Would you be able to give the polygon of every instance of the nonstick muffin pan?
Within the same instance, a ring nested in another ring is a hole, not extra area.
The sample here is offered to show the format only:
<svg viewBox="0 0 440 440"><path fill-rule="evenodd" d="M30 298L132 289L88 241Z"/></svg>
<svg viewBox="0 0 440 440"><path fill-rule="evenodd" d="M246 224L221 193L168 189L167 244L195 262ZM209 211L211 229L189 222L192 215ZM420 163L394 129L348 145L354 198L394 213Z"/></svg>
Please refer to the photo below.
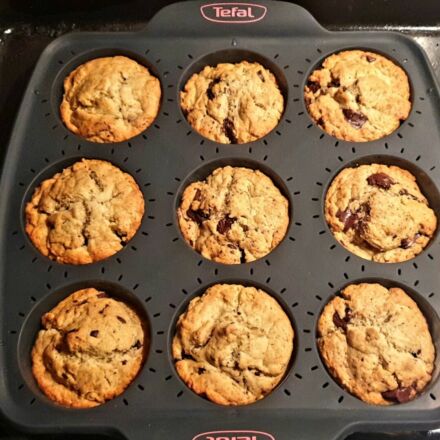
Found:
<svg viewBox="0 0 440 440"><path fill-rule="evenodd" d="M384 408L368 405L343 390L331 377L322 363L316 345L316 322L325 303L345 285L362 281L378 281L387 286L400 286L415 299L428 321L438 354L440 347L439 235L417 258L398 264L378 264L353 256L335 241L323 217L323 202L328 185L343 167L375 162L398 165L412 172L436 213L440 216L440 173L439 90L425 54L413 40L399 34L379 32L327 32L304 9L291 4L266 1L251 5L222 5L247 9L248 18L215 17L215 8L200 2L183 2L163 9L141 33L84 33L67 35L56 40L43 53L25 94L8 149L2 176L0 204L1 258L0 408L6 417L24 429L39 432L104 432L132 439L287 439L339 439L355 431L384 431L434 428L440 424L440 384L437 380L439 357L431 384L414 401ZM169 351L176 319L193 297L219 282L235 282L257 286L274 296L290 315L295 331L295 349L291 367L284 381L263 400L245 407L220 407L192 393L176 375ZM42 315L74 290L91 285L132 303L146 314L151 332L151 344L146 362L138 377L121 396L95 409L73 410L53 404L39 391L31 374L30 352ZM84 266L61 265L46 259L32 246L24 231L24 207L38 183L83 157L107 160L134 176L144 194L147 210L138 233L121 252L102 262ZM189 182L205 178L213 169L229 164L259 169L269 176L289 199L291 219L286 237L274 251L257 262L228 266L204 259L185 243L177 225L176 212L181 193ZM327 135L309 119L303 98L303 89L310 72L329 54L348 48L369 49L383 54L403 67L411 80L413 106L409 117L394 133L378 141L352 144ZM160 112L150 129L127 142L102 145L88 142L72 134L63 126L58 113L64 77L85 60L116 54L127 55L148 67L160 80L163 94ZM208 64L245 60L260 62L275 74L286 99L284 116L276 128L263 139L244 145L223 145L208 140L192 131L179 107L179 92L190 75Z"/></svg>

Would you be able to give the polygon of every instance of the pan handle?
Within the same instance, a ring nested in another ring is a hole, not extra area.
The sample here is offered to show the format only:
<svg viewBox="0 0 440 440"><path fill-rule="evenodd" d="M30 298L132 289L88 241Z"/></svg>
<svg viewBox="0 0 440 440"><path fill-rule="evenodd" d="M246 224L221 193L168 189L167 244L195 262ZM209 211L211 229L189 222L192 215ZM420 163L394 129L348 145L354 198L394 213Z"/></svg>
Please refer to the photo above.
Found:
<svg viewBox="0 0 440 440"><path fill-rule="evenodd" d="M295 4L279 1L257 0L244 0L237 2L225 2L213 0L205 0L201 1L185 1L166 6L157 13L142 32L157 37L187 37L202 38L206 36L210 38L229 36L248 36L263 35L276 38L311 34L324 33L328 32L321 26L307 10Z"/></svg>
<svg viewBox="0 0 440 440"><path fill-rule="evenodd" d="M286 411L282 411L284 415L265 412L259 415L250 416L251 412L241 416L236 410L232 416L214 417L199 416L196 411L192 417L171 416L159 419L155 418L153 423L141 423L126 427L122 433L127 440L268 440L341 440L354 431L354 426L350 426L347 421L335 414L331 417L323 418L319 415L292 419Z"/></svg>

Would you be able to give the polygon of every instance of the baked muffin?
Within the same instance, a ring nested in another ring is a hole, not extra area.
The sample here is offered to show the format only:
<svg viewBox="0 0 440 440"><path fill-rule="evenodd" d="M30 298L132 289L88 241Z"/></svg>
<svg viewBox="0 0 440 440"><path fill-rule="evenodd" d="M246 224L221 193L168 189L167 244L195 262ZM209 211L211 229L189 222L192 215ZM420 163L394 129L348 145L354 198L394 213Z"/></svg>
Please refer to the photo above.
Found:
<svg viewBox="0 0 440 440"><path fill-rule="evenodd" d="M184 190L177 214L181 231L188 244L207 259L226 264L236 264L254 261L268 254L278 245L285 235L289 224L288 202L269 177L259 171L246 168L226 166L215 170L205 181L198 181L191 184Z"/></svg>
<svg viewBox="0 0 440 440"><path fill-rule="evenodd" d="M207 66L200 72L192 75L185 85L184 89L181 93L181 107L192 127L202 135L211 140L225 144L240 144L254 141L268 134L278 123L284 110L284 100L274 75L260 64L243 61L235 64L226 63L219 64L215 67Z"/></svg>
<svg viewBox="0 0 440 440"><path fill-rule="evenodd" d="M74 133L90 141L99 143L122 142L139 134L149 127L158 114L161 98L161 87L158 79L151 75L148 69L135 61L124 56L114 56L94 59L81 65L71 72L64 81L64 95L60 108L61 118L68 129Z"/></svg>
<svg viewBox="0 0 440 440"><path fill-rule="evenodd" d="M426 247L436 230L437 220L435 213L428 205L428 201L421 192L413 175L408 171L395 166L371 164L352 168L346 168L338 174L331 184L327 192L325 202L325 217L335 238L350 251L363 258L383 263L402 262L415 257Z"/></svg>
<svg viewBox="0 0 440 440"><path fill-rule="evenodd" d="M386 288L379 284L362 284L351 285L342 290L340 295L333 298L325 307L318 321L318 345L323 360L332 376L348 391L367 403L379 405L387 405L406 402L415 398L425 387L430 382L434 366L435 351L429 329L425 318L415 302L400 288Z"/></svg>
<svg viewBox="0 0 440 440"><path fill-rule="evenodd" d="M306 104L311 117L323 130L341 140L360 142L376 140L390 134L398 128L402 121L406 120L411 109L410 90L409 80L404 70L388 59L376 53L359 50L350 50L334 54L325 59L322 66L313 71L308 79L304 92Z"/></svg>
<svg viewBox="0 0 440 440"><path fill-rule="evenodd" d="M42 254L59 263L80 264L88 264L107 258L119 251L134 235L140 226L144 211L144 201L142 193L133 178L108 162L100 160L82 159L41 183L34 192L31 200L26 206L26 231L31 241Z"/></svg>
<svg viewBox="0 0 440 440"><path fill-rule="evenodd" d="M177 372L184 382L196 393L216 403L223 405L243 405L252 403L264 397L273 390L285 375L292 355L294 332L288 317L276 300L260 289L230 284L218 284L208 288L203 295L192 300L187 309L178 319L172 346L172 352Z"/></svg>
<svg viewBox="0 0 440 440"><path fill-rule="evenodd" d="M149 341L139 317L129 306L118 300L108 297L106 293L92 288L88 288L74 292L41 318L43 329L39 331L32 352L32 372L41 390L52 400L61 405L76 408L87 408L97 406L121 394L136 376L141 368Z"/></svg>

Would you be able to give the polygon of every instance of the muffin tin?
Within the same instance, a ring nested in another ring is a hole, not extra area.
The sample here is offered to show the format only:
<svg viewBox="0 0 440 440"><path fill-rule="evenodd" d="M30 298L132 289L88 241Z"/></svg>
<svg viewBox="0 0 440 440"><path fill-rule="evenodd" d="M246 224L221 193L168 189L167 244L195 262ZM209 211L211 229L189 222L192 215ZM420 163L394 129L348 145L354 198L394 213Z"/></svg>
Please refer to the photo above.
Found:
<svg viewBox="0 0 440 440"><path fill-rule="evenodd" d="M378 281L387 286L398 285L414 298L427 318L438 354L440 347L439 239L438 233L427 248L413 260L397 264L378 264L353 256L335 241L323 217L323 203L328 185L342 168L360 163L383 162L411 170L436 213L440 216L440 133L439 126L440 93L427 58L416 42L402 35L382 32L329 32L320 27L306 11L296 5L268 1L244 6L262 20L244 23L207 21L201 13L202 1L177 3L162 10L141 33L81 33L60 37L45 50L35 70L24 98L8 149L1 181L0 216L1 252L0 409L7 418L24 429L39 432L107 433L133 439L222 439L237 440L342 438L354 431L385 431L433 428L440 423L439 355L431 384L416 400L384 408L365 404L342 389L325 370L316 347L316 322L325 303L345 285L361 281ZM268 397L254 404L242 407L220 407L192 393L176 375L169 351L176 319L193 297L210 285L222 282L237 282L260 287L273 296L287 309L295 328L295 354L287 377ZM73 410L53 404L38 390L31 373L30 352L42 315L71 292L85 286L94 286L135 304L146 313L151 331L151 344L146 363L137 378L121 396L95 409ZM147 211L137 234L122 251L102 262L85 266L58 265L39 254L25 235L23 209L37 184L82 157L105 159L133 175L144 193ZM290 200L292 217L286 237L274 251L257 262L228 266L204 259L185 243L178 227L176 211L182 191L189 182L206 177L213 169L227 164L257 168L267 174ZM409 118L391 135L375 142L353 143L335 140L313 124L304 105L303 90L309 74L328 54L349 48L369 49L383 54L404 67L411 81L413 106ZM159 115L148 130L127 142L103 145L91 143L68 132L58 115L64 77L79 64L98 56L124 54L146 65L161 81L163 96ZM190 75L207 64L245 60L259 61L276 75L287 102L281 123L266 137L250 144L224 145L207 140L192 130L179 108L179 91Z"/></svg>

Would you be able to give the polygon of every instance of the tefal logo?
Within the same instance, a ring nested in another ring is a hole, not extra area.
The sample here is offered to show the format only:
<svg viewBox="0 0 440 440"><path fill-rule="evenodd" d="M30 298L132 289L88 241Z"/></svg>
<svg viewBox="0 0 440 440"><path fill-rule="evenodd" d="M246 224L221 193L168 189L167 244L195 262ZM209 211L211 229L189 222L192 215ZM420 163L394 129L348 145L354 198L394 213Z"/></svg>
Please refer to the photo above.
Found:
<svg viewBox="0 0 440 440"><path fill-rule="evenodd" d="M207 20L220 23L250 23L260 21L265 17L267 10L266 6L248 3L215 3L211 4L208 4L201 6L201 15Z"/></svg>
<svg viewBox="0 0 440 440"><path fill-rule="evenodd" d="M264 432L256 431L213 431L196 435L192 440L275 440L275 438L270 434Z"/></svg>

